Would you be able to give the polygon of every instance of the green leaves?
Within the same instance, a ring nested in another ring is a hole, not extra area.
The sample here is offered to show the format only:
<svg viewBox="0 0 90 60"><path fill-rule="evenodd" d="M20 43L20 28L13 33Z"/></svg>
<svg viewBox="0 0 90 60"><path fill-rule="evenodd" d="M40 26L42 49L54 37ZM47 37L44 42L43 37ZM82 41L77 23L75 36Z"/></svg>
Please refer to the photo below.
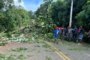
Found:
<svg viewBox="0 0 90 60"><path fill-rule="evenodd" d="M7 29L7 33L9 31L13 31L14 30L18 27L25 26L29 24L30 24L30 18L28 13L25 9L24 10L22 6L16 6L12 3L14 3L14 0L7 0L7 3L6 4L4 3L6 0L0 0L0 28L1 26L0 32L3 30ZM5 8L5 11L2 10L2 8ZM21 2L21 0L18 0L18 2ZM1 1L2 1L2 2L1 3ZM7 8L6 9L6 7L7 7Z"/></svg>
<svg viewBox="0 0 90 60"><path fill-rule="evenodd" d="M87 3L90 3L90 0L88 0Z"/></svg>
<svg viewBox="0 0 90 60"><path fill-rule="evenodd" d="M86 31L88 31L90 27L89 22L90 24L90 18L89 20L90 16L90 7L89 9L90 5L90 4L88 4L83 7L83 11L81 11L81 12L77 14L76 19L78 20L79 24L76 25L80 25L78 26L83 25L83 27L84 27ZM87 0L87 2L88 2L88 1Z"/></svg>

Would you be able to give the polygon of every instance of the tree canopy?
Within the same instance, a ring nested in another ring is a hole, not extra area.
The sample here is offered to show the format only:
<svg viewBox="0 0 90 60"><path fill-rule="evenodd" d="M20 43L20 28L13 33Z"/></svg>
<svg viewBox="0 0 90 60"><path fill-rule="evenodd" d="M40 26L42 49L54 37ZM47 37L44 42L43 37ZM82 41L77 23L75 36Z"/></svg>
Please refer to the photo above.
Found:
<svg viewBox="0 0 90 60"><path fill-rule="evenodd" d="M14 0L0 0L0 29L1 27L0 31L2 31L6 29L8 30L6 31L12 31L20 27L25 26L29 24L30 24L30 19L28 11L27 11L21 6L15 6L14 4ZM19 4L21 1L22 0L18 0ZM1 3L1 1L2 1L2 2Z"/></svg>
<svg viewBox="0 0 90 60"><path fill-rule="evenodd" d="M34 20L38 23L35 23L44 27L42 28L44 31L47 30L47 32L50 32L50 29L52 29L56 27L57 26L61 27L59 26L67 27L69 24L70 16L70 12L71 0L58 0L55 2L52 1L54 0L43 0L43 2L38 9L34 12L30 10L30 11L25 10L22 6L15 6L14 4L14 0L0 0L0 29L1 27L0 31L4 31L3 30L7 29L7 31L11 31L21 27L23 26L30 25L32 19L34 22ZM73 28L75 24L78 27L82 25L85 29L87 31L89 30L90 26L90 7L89 9L90 5L90 0L73 0L74 2L73 9L73 13L72 26ZM18 0L19 3L21 3L21 0ZM41 24L44 23L43 25Z"/></svg>
<svg viewBox="0 0 90 60"><path fill-rule="evenodd" d="M53 22L53 24L55 24L60 27L60 26L67 27L69 25L70 15L71 1L71 0L58 0L55 2L53 2L49 3L50 0L44 0L44 3L40 5L40 6L37 10L35 14L36 14L37 17L44 21L49 22L49 23L46 24L50 24L50 22ZM90 5L89 7L90 3L90 0L73 0L74 1L73 10L73 17L72 22L73 20L72 25L73 28L75 25L79 27L81 25L86 29L84 30L88 31L90 27L89 28L90 24L90 13L89 15L90 10L89 12L90 8L89 9Z"/></svg>

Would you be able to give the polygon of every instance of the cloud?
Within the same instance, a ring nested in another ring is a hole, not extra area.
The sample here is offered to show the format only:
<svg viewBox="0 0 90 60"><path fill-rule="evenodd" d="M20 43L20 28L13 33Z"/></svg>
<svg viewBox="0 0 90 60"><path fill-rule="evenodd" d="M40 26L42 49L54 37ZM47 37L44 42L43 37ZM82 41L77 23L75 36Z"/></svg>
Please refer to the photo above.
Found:
<svg viewBox="0 0 90 60"><path fill-rule="evenodd" d="M53 2L56 2L58 0L53 0Z"/></svg>
<svg viewBox="0 0 90 60"><path fill-rule="evenodd" d="M23 2L19 3L18 4L18 0L14 0L14 4L17 6L21 5L22 7L23 5L24 9L26 9L28 11L33 10L31 11L36 11L40 6L43 2L43 0L20 0ZM53 0L54 2L58 0Z"/></svg>
<svg viewBox="0 0 90 60"><path fill-rule="evenodd" d="M14 4L17 6L21 5L21 6L25 8L24 2L21 0L20 4L18 1L19 0L14 0Z"/></svg>
<svg viewBox="0 0 90 60"><path fill-rule="evenodd" d="M24 10L25 9L28 11L33 10L31 11L35 11L39 8L37 7L40 7L40 5L43 1L44 0L39 0L39 2L36 0L31 1L29 0L20 0L23 2L19 3L18 0L14 0L14 4L17 6L21 5L23 8L24 6Z"/></svg>
<svg viewBox="0 0 90 60"><path fill-rule="evenodd" d="M37 7L41 7L39 6L44 2L40 1L38 2L40 3L34 4L36 3L32 3L25 5L27 11L31 11L29 10L35 11L39 8Z"/></svg>

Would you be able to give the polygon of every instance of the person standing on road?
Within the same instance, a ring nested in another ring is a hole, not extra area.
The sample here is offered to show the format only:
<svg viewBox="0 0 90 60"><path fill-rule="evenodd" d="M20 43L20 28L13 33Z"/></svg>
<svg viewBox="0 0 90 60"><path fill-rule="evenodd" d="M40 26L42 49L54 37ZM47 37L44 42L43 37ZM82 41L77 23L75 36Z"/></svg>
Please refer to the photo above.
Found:
<svg viewBox="0 0 90 60"><path fill-rule="evenodd" d="M80 31L81 30L79 26L78 33L78 37L77 42L78 42Z"/></svg>
<svg viewBox="0 0 90 60"><path fill-rule="evenodd" d="M61 39L62 29L62 27L59 28L60 39Z"/></svg>
<svg viewBox="0 0 90 60"><path fill-rule="evenodd" d="M80 44L82 44L83 35L84 33L84 28L83 30L82 26L80 26L80 33L79 34Z"/></svg>
<svg viewBox="0 0 90 60"><path fill-rule="evenodd" d="M59 27L57 27L55 31L55 40L54 44L55 42L59 43L57 40L58 35L59 31Z"/></svg>
<svg viewBox="0 0 90 60"><path fill-rule="evenodd" d="M75 25L73 36L73 37L76 43L78 34L78 29Z"/></svg>
<svg viewBox="0 0 90 60"><path fill-rule="evenodd" d="M71 40L73 34L72 33L73 29L70 27L69 27L68 31L67 35L68 33L67 37L68 35L67 39L68 37L68 41L72 41Z"/></svg>
<svg viewBox="0 0 90 60"><path fill-rule="evenodd" d="M61 27L60 30L61 30L60 33L60 38L62 41L63 37L63 29L65 28Z"/></svg>
<svg viewBox="0 0 90 60"><path fill-rule="evenodd" d="M67 40L68 34L69 25L65 30L65 40Z"/></svg>

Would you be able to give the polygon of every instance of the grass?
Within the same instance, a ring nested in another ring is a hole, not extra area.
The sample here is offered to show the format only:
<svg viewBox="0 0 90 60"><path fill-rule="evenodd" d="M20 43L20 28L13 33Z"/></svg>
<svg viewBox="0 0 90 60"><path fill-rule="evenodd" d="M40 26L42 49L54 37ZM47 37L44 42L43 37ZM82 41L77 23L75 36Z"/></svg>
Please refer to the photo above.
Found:
<svg viewBox="0 0 90 60"><path fill-rule="evenodd" d="M36 50L37 49L33 49L29 52L32 52Z"/></svg>
<svg viewBox="0 0 90 60"><path fill-rule="evenodd" d="M0 53L0 60L17 60L12 56L10 55L9 57L5 57L5 55Z"/></svg>
<svg viewBox="0 0 90 60"><path fill-rule="evenodd" d="M70 48L67 50L73 50L82 51L84 49L80 48Z"/></svg>
<svg viewBox="0 0 90 60"><path fill-rule="evenodd" d="M47 52L54 52L51 50L44 50Z"/></svg>
<svg viewBox="0 0 90 60"><path fill-rule="evenodd" d="M49 53L52 55L53 55L53 53Z"/></svg>
<svg viewBox="0 0 90 60"><path fill-rule="evenodd" d="M68 54L64 54L67 56L68 56Z"/></svg>
<svg viewBox="0 0 90 60"><path fill-rule="evenodd" d="M25 58L22 54L18 56L18 59L23 60L27 59L26 58L26 56Z"/></svg>
<svg viewBox="0 0 90 60"><path fill-rule="evenodd" d="M0 58L5 58L5 55L0 53Z"/></svg>
<svg viewBox="0 0 90 60"><path fill-rule="evenodd" d="M18 55L13 55L15 57Z"/></svg>
<svg viewBox="0 0 90 60"><path fill-rule="evenodd" d="M41 53L41 51L37 51L37 53Z"/></svg>
<svg viewBox="0 0 90 60"><path fill-rule="evenodd" d="M37 47L41 47L38 45L34 46Z"/></svg>
<svg viewBox="0 0 90 60"><path fill-rule="evenodd" d="M7 42L3 43L0 43L0 46L4 46L8 44Z"/></svg>
<svg viewBox="0 0 90 60"><path fill-rule="evenodd" d="M28 49L24 47L20 47L22 48L13 49L10 51L19 52L24 52Z"/></svg>
<svg viewBox="0 0 90 60"><path fill-rule="evenodd" d="M62 40L64 41L59 40L61 41L58 41L64 45L66 45L71 46L73 44L69 42Z"/></svg>
<svg viewBox="0 0 90 60"><path fill-rule="evenodd" d="M53 52L57 50L55 49L51 46L45 43L45 45L42 45L42 47L47 48L52 50L53 51L44 50L47 52Z"/></svg>
<svg viewBox="0 0 90 60"><path fill-rule="evenodd" d="M8 56L6 60L17 60L13 58L15 57L10 56L9 57Z"/></svg>
<svg viewBox="0 0 90 60"><path fill-rule="evenodd" d="M36 50L37 49L31 49L33 50L27 52L32 52Z"/></svg>
<svg viewBox="0 0 90 60"><path fill-rule="evenodd" d="M47 44L43 45L42 46L42 47L47 48L51 48L51 46Z"/></svg>
<svg viewBox="0 0 90 60"><path fill-rule="evenodd" d="M52 59L46 56L46 60L52 60Z"/></svg>
<svg viewBox="0 0 90 60"><path fill-rule="evenodd" d="M33 57L35 55L27 55L27 57Z"/></svg>

